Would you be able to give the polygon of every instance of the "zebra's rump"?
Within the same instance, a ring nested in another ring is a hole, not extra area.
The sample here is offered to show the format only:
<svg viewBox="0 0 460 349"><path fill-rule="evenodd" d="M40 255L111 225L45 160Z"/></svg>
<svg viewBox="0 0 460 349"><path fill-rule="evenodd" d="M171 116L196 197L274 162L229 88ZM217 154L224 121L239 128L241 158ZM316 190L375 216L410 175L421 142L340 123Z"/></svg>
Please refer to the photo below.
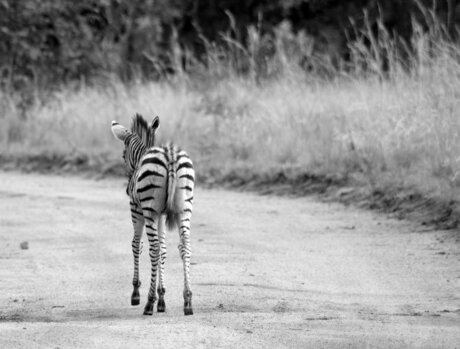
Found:
<svg viewBox="0 0 460 349"><path fill-rule="evenodd" d="M171 144L165 146L155 147L149 149L140 160L138 169L135 177L135 181L132 194L133 199L143 208L148 208L152 209L157 213L162 213L168 210L177 213L185 211L191 211L192 207L195 176L192 162L186 152Z"/></svg>

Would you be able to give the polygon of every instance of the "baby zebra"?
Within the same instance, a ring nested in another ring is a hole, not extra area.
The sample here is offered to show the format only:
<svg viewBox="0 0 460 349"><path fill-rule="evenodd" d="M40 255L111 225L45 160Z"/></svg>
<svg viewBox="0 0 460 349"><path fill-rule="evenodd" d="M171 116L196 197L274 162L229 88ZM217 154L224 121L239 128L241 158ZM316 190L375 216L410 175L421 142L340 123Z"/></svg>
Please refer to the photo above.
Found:
<svg viewBox="0 0 460 349"><path fill-rule="evenodd" d="M116 122L112 121L112 131L115 137L125 143L123 155L129 179L127 189L130 199L131 215L134 228L134 236L132 242L132 249L134 257L134 269L133 284L134 288L131 299L131 305L138 305L140 301L139 288L141 284L139 277L139 266L140 244L144 225L150 246L149 251L151 262L151 281L147 304L144 309L144 315L152 315L154 304L157 298L156 290L158 270L158 297L157 312L165 312L163 269L166 256L165 233L165 224L170 231L175 228L179 230L180 242L178 246L183 263L184 275L184 315L192 315L192 294L189 281L189 272L191 252L190 241L190 228L195 174L191 160L185 152L171 144L154 148L155 134L159 126L159 118L155 117L150 125L137 113L132 120L131 131Z"/></svg>

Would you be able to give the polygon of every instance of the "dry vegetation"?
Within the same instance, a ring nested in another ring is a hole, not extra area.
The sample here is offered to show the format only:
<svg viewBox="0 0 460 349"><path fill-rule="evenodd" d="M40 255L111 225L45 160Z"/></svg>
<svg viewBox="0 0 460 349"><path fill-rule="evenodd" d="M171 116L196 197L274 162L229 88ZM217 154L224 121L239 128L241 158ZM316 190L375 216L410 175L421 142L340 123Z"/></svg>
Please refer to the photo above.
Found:
<svg viewBox="0 0 460 349"><path fill-rule="evenodd" d="M401 196L403 192L449 204L449 210L455 209L460 179L460 59L460 50L431 33L418 32L414 38L414 50L403 62L394 54L392 43L383 35L369 47L356 43L353 49L353 66L341 68L326 76L315 71L309 74L299 68L296 55L280 48L268 67L268 76L260 77L257 61L251 50L245 51L233 42L227 54L210 47L207 71L198 70L188 74L178 74L169 81L124 84L114 79L96 84L69 87L47 94L37 90L27 109L19 108L15 94L2 92L1 101L1 116L0 141L3 159L20 159L29 154L83 159L93 166L106 170L115 161L121 163L121 150L110 134L110 123L113 118L128 125L133 113L138 112L148 117L157 115L161 117L160 141L173 140L187 149L194 159L203 180L235 180L239 184L274 173L282 175L284 183L305 174L335 179L344 185L370 188L370 193L382 190L392 192L394 197ZM235 58L237 52L248 61L249 73L243 77L235 72ZM386 70L381 69L383 56L390 57ZM261 39L253 35L253 47Z"/></svg>

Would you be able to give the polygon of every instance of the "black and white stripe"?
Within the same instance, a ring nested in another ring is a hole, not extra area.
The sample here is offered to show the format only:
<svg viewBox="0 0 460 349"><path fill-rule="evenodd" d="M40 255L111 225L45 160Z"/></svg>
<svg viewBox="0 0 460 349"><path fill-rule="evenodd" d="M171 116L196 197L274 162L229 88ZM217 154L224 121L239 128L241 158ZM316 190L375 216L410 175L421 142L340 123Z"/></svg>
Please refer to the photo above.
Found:
<svg viewBox="0 0 460 349"><path fill-rule="evenodd" d="M171 144L158 147L149 147L154 141L155 131L160 121L156 118L150 127L141 116L136 115L130 131L117 123L112 123L112 130L117 139L123 140L125 145L124 158L129 179L127 189L130 200L131 213L134 230L132 245L134 260L134 273L133 280L134 290L132 300L133 305L133 297L138 297L139 277L139 264L140 242L144 226L149 243L149 253L151 260L151 281L147 304L144 310L144 314L153 314L153 304L157 298L157 290L159 296L158 311L164 311L164 295L165 291L163 273L163 268L166 256L165 233L164 229L165 225L171 230L175 228L179 229L180 243L178 247L183 261L184 273L184 311L186 315L193 314L191 303L192 292L190 286L189 275L191 251L190 242L190 225L192 212L195 175L192 162L186 152ZM158 288L156 291L157 279L158 272Z"/></svg>

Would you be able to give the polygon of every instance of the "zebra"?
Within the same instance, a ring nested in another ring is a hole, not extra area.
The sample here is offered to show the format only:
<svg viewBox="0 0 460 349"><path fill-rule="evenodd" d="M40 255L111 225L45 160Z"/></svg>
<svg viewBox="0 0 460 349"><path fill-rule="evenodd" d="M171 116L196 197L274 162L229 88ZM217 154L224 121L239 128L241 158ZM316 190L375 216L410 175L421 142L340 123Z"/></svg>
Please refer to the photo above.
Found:
<svg viewBox="0 0 460 349"><path fill-rule="evenodd" d="M131 305L139 305L140 301L139 288L141 284L139 277L139 266L140 242L144 228L149 242L149 253L151 261L151 280L148 298L143 314L152 316L154 304L158 295L157 312L164 312L166 307L164 299L165 291L163 270L166 256L165 231L165 225L169 230L178 229L180 240L178 247L183 264L184 276L184 315L193 315L192 302L192 294L189 277L191 252L190 233L195 175L193 165L187 153L173 144L169 144L158 147L154 146L156 132L159 126L159 118L155 116L150 125L141 115L137 114L133 118L130 130L113 120L111 129L116 139L124 142L123 157L128 177L127 193L130 199L131 216L134 229L134 234L132 242L132 249L134 260L133 290L131 298ZM158 289L154 290L157 284L157 270L158 272Z"/></svg>

